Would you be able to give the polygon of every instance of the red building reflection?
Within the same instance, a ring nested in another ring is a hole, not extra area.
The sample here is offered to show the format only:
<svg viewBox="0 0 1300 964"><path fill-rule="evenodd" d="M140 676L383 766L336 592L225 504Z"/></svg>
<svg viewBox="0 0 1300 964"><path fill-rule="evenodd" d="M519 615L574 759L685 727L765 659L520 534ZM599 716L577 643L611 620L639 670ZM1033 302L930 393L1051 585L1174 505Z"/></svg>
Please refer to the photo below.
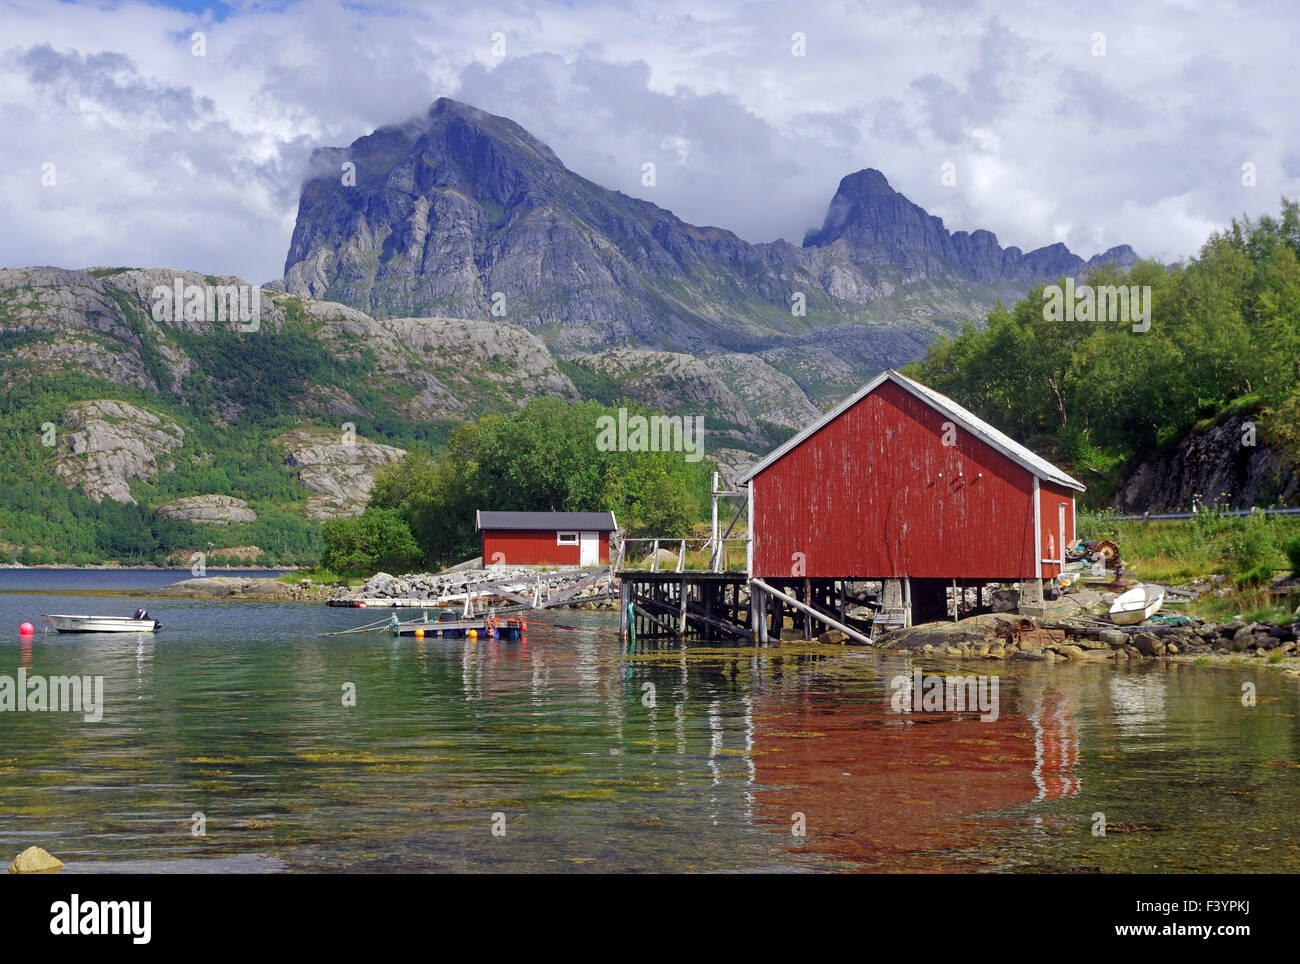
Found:
<svg viewBox="0 0 1300 964"><path fill-rule="evenodd" d="M754 749L756 821L788 835L797 812L805 815L807 837L790 836L790 847L847 860L879 871L934 871L979 869L979 847L993 829L1019 827L1022 817L992 813L1078 793L1079 740L1071 699L1057 690L1021 682L1018 693L1002 692L999 719L982 723L977 713L891 713L887 694L881 701L817 692L754 694Z"/></svg>

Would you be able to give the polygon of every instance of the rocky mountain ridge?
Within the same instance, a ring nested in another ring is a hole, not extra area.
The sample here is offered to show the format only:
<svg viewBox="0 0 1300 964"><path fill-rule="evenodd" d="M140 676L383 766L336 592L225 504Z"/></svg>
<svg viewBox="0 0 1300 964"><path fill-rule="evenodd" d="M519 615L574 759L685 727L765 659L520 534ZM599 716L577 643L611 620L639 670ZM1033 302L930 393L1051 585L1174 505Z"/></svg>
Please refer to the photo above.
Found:
<svg viewBox="0 0 1300 964"><path fill-rule="evenodd" d="M751 244L722 228L694 226L650 202L606 189L570 171L550 149L515 122L442 97L423 116L375 130L344 148L320 148L313 158L318 175L304 183L282 287L300 297L342 302L378 318L434 314L500 320L534 331L560 356L627 347L705 355L753 353L792 377L819 406L837 400L847 382L860 384L881 368L910 361L935 333L982 321L998 298L1010 304L1032 285L1111 262L1127 268L1137 257L1123 245L1085 262L1058 244L1029 252L1000 247L989 231L949 233L940 221L892 189L882 173L868 168L842 179L822 226L797 246L785 241ZM816 348L817 334L830 328L842 349L830 366Z"/></svg>

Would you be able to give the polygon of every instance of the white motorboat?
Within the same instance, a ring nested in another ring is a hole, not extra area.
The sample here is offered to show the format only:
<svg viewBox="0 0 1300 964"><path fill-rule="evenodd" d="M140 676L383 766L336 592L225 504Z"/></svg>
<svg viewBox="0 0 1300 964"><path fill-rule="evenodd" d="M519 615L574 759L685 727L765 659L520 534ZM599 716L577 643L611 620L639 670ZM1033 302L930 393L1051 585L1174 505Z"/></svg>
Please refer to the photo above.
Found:
<svg viewBox="0 0 1300 964"><path fill-rule="evenodd" d="M1152 585L1139 585L1119 595L1114 601L1110 610L1110 618L1113 623L1124 625L1139 624L1155 614L1162 606L1165 594L1163 587Z"/></svg>
<svg viewBox="0 0 1300 964"><path fill-rule="evenodd" d="M152 632L161 627L159 623L150 617L147 610L141 609L132 617L55 614L42 615L53 628L62 633L86 633L97 632L130 633Z"/></svg>

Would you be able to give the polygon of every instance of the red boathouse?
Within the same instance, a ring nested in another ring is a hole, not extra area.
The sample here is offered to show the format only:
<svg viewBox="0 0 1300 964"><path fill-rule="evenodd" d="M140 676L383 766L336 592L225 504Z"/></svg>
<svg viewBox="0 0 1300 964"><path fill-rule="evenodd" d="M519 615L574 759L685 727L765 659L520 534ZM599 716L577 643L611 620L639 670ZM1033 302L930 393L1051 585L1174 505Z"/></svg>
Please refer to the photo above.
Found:
<svg viewBox="0 0 1300 964"><path fill-rule="evenodd" d="M610 534L618 529L612 512L520 512L479 510L476 514L476 528L482 532L482 558L485 566L597 566L609 564Z"/></svg>
<svg viewBox="0 0 1300 964"><path fill-rule="evenodd" d="M945 589L1005 582L1022 583L1021 607L1028 612L1041 605L1042 581L1059 575L1068 543L1075 538L1075 493L1085 489L1082 484L942 394L888 369L850 398L756 464L739 481L749 487L752 548L751 577L799 590L810 581L883 580L886 609L911 622L912 609L945 611Z"/></svg>

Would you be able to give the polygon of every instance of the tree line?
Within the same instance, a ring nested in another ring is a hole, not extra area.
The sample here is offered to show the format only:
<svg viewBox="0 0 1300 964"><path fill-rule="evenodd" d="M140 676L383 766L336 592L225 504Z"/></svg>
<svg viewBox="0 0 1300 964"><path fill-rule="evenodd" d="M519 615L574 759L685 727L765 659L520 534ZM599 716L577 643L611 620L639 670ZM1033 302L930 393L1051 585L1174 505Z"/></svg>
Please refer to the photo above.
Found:
<svg viewBox="0 0 1300 964"><path fill-rule="evenodd" d="M420 566L438 567L478 555L481 543L474 524L477 509L513 511L612 511L626 534L680 537L708 513L712 465L706 460L690 461L677 451L620 451L597 445L601 417L617 417L617 410L593 401L571 403L555 398L537 398L513 413L488 415L455 428L444 451L435 456L412 450L402 462L385 466L377 476L368 507L360 517L327 521L323 528L322 566L336 573L372 573L380 569L407 571ZM648 412L631 402L621 404L633 414Z"/></svg>
<svg viewBox="0 0 1300 964"><path fill-rule="evenodd" d="M1048 450L1089 484L1091 502L1107 502L1130 467L1181 438L1199 422L1231 410L1257 413L1259 436L1296 464L1300 451L1300 207L1284 198L1280 217L1242 218L1209 238L1196 257L1171 266L1139 261L1126 276L1111 265L1088 276L1087 284L1149 287L1150 326L1117 319L1065 320L1052 307L1060 298L1055 286L1039 285L1009 311L999 303L982 329L968 325L956 337L941 337L905 373L951 396L999 428L1041 450Z"/></svg>

